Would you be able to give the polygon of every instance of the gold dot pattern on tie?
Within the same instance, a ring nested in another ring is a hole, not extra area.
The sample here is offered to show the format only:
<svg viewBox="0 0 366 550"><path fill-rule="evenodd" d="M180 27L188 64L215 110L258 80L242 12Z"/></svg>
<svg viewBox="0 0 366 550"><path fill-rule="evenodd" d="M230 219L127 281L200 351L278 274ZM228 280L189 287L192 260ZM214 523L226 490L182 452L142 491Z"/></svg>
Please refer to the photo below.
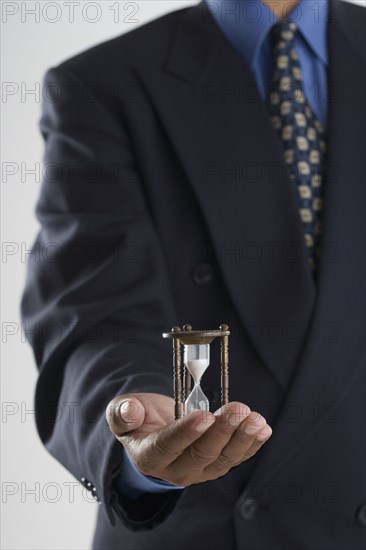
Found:
<svg viewBox="0 0 366 550"><path fill-rule="evenodd" d="M327 148L326 133L320 121L316 117L304 94L301 68L298 54L295 45L295 40L298 29L296 24L292 22L282 22L274 26L272 30L272 40L274 71L269 98L269 107L272 124L277 132L283 146L283 157L287 168L290 181L297 185L299 202L299 211L304 231L305 244L309 254L309 264L315 271L319 250L322 230L323 190L323 185Z"/></svg>

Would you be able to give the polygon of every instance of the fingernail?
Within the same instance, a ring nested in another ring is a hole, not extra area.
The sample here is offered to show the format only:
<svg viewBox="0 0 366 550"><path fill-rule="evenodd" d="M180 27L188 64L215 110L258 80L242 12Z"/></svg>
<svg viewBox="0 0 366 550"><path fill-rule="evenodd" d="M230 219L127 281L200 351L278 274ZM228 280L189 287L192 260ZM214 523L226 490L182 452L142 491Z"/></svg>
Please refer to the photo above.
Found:
<svg viewBox="0 0 366 550"><path fill-rule="evenodd" d="M260 431L262 427L249 424L246 424L244 428L244 432L248 435L253 435Z"/></svg>
<svg viewBox="0 0 366 550"><path fill-rule="evenodd" d="M244 425L244 432L248 435L253 435L257 433L266 426L266 421L260 414L255 412L251 412L248 418L245 420Z"/></svg>
<svg viewBox="0 0 366 550"><path fill-rule="evenodd" d="M126 423L132 423L135 421L133 417L136 410L135 404L133 403L129 400L125 400L121 402L119 410L123 421Z"/></svg>
<svg viewBox="0 0 366 550"><path fill-rule="evenodd" d="M204 418L197 424L196 424L195 428L198 432L202 432L206 430L212 425L214 424L215 420L215 418L210 415L204 415Z"/></svg>
<svg viewBox="0 0 366 550"><path fill-rule="evenodd" d="M251 411L249 407L245 405L241 405L237 404L237 405L234 409L231 403L228 411L227 409L227 405L225 405L216 411L215 410L214 415L218 417L220 421L227 422L232 425L235 426L239 425L244 419L248 417Z"/></svg>
<svg viewBox="0 0 366 550"><path fill-rule="evenodd" d="M236 426L240 424L243 419L240 414L236 413L232 413L234 414L229 414L228 418L229 424L233 425L231 426Z"/></svg>
<svg viewBox="0 0 366 550"><path fill-rule="evenodd" d="M256 439L258 439L260 440L268 438L272 433L272 429L267 425L257 434Z"/></svg>
<svg viewBox="0 0 366 550"><path fill-rule="evenodd" d="M257 433L261 430L266 426L266 422L264 418L260 416L256 415L256 416L252 415L248 420L244 422L244 432L248 435L253 435Z"/></svg>

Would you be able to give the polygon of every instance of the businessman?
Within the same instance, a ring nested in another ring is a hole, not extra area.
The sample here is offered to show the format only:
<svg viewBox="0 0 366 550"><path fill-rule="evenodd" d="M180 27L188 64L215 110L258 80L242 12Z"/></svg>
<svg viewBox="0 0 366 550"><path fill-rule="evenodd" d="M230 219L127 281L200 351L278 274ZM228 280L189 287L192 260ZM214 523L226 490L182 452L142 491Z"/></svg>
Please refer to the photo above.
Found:
<svg viewBox="0 0 366 550"><path fill-rule="evenodd" d="M200 548L210 550L361 550L366 543L365 425L365 9L338 0L216 1L178 10L68 60L47 73L41 128L46 143L45 176L36 212L41 226L30 262L22 307L23 317L40 372L36 392L36 416L39 435L49 451L85 486L100 505L93 549L143 550ZM218 358L213 345L211 364L201 382L210 400L211 413L196 412L175 421L172 394L171 348L160 334L187 321L197 328L217 328L223 321L230 325L230 404L220 408Z"/></svg>

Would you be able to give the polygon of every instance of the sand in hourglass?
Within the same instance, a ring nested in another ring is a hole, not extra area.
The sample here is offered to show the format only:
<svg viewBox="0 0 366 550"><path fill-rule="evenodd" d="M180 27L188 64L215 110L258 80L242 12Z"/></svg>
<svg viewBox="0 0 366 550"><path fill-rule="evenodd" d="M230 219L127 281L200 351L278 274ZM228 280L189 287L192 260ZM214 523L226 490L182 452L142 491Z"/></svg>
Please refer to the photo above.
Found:
<svg viewBox="0 0 366 550"><path fill-rule="evenodd" d="M203 392L200 386L200 381L203 375L209 364L209 359L188 359L186 362L186 366L190 372L193 378L194 382L194 386L191 392L185 402L185 413L187 414L195 410L202 410L209 411L209 403L207 398Z"/></svg>

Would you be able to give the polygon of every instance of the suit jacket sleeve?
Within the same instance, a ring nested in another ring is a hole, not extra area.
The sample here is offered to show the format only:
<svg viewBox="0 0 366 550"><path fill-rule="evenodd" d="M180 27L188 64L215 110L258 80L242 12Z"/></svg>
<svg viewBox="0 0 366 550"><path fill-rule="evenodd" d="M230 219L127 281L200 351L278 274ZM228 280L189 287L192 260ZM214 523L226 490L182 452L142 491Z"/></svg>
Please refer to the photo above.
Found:
<svg viewBox="0 0 366 550"><path fill-rule="evenodd" d="M171 348L161 337L162 329L169 329L176 319L162 250L149 211L143 188L121 113L114 112L99 92L62 67L48 71L44 83L45 97L40 127L46 143L43 184L36 211L41 228L31 255L22 306L23 323L34 352L39 371L35 402L37 429L46 447L77 479L85 478L96 487L94 491L113 525L117 516L131 529L150 529L163 520L178 499L180 490L160 495L145 495L136 501L126 499L115 489L120 469L121 446L110 432L105 419L105 409L110 399L121 393L146 391L172 395Z"/></svg>

